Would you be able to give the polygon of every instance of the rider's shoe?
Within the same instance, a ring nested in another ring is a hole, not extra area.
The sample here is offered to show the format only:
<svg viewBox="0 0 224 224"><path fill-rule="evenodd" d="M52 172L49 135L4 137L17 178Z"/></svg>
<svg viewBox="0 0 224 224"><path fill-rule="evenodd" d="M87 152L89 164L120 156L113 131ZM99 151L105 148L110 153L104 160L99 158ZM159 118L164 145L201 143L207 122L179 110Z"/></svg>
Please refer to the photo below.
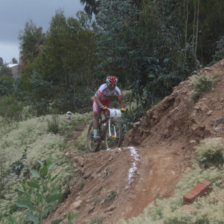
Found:
<svg viewBox="0 0 224 224"><path fill-rule="evenodd" d="M96 141L100 139L100 136L98 136L98 130L97 129L93 129L93 139Z"/></svg>

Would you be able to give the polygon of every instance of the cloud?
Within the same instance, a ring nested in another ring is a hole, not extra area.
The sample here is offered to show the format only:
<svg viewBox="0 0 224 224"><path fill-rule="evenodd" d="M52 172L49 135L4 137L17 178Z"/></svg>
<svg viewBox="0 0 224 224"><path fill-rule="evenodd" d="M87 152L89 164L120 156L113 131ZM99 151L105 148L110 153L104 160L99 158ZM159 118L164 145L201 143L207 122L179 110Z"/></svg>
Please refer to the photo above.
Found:
<svg viewBox="0 0 224 224"><path fill-rule="evenodd" d="M73 16L74 18L78 10L82 10L83 6L81 5L80 0L18 0L1 0L0 7L0 57L7 61L12 59L14 56L17 60L19 56L18 54L19 42L18 37L19 33L23 31L25 27L25 23L32 20L35 25L39 27L43 27L44 33L48 28L52 18L55 14L58 9L63 10L66 17ZM12 53L16 46L17 46L16 50ZM8 52L5 51L7 48Z"/></svg>
<svg viewBox="0 0 224 224"><path fill-rule="evenodd" d="M10 63L13 57L17 59L18 61L19 59L19 50L18 45L17 43L7 42L0 42L0 57L3 58L4 63Z"/></svg>

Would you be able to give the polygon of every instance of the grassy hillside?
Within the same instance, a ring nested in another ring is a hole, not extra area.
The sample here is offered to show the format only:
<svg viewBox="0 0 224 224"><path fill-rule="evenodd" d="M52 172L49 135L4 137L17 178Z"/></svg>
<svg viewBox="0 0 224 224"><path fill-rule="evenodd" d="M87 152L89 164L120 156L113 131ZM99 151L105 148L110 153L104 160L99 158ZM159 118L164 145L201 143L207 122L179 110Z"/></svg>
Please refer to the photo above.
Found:
<svg viewBox="0 0 224 224"><path fill-rule="evenodd" d="M54 164L52 175L56 175L55 184L61 188L61 192L65 195L69 192L69 180L75 175L73 166L70 161L65 155L67 150L74 151L80 149L85 150L85 134L81 134L84 128L89 122L92 116L90 112L85 114L73 114L72 118L70 121L65 118L65 115L50 115L28 119L24 121L16 122L9 124L2 119L0 130L0 193L0 218L7 215L12 214L16 216L20 216L24 213L14 205L17 198L16 189L19 187L22 180L30 178L29 169L37 169L39 165L38 161L46 161L49 157ZM68 139L73 139L69 143Z"/></svg>

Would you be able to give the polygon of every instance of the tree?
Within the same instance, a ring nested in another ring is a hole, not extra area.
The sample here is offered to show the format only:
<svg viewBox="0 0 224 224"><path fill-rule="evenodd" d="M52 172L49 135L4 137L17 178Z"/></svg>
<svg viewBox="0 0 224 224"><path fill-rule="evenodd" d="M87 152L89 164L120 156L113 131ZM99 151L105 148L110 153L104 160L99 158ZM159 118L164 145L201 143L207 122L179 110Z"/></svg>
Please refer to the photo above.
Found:
<svg viewBox="0 0 224 224"><path fill-rule="evenodd" d="M97 62L96 49L96 42L90 16L83 12L78 12L77 18L70 17L66 19L62 11L57 11L51 22L50 27L47 33L45 42L42 50L32 63L27 64L23 72L22 77L24 88L29 92L31 97L36 101L43 100L48 103L53 101L55 107L62 111L75 108L80 110L83 106L88 106L89 95L90 93L89 89L95 82L94 71L94 67Z"/></svg>
<svg viewBox="0 0 224 224"><path fill-rule="evenodd" d="M88 15L96 14L98 13L98 9L100 2L100 0L80 0L82 4L85 4L84 11L85 9L86 13L90 14Z"/></svg>
<svg viewBox="0 0 224 224"><path fill-rule="evenodd" d="M132 86L133 91L138 102L147 107L154 102L155 98L163 97L170 93L173 87L186 78L194 66L188 67L193 60L192 53L187 49L185 49L185 44L183 40L184 36L184 25L181 12L182 2L171 0L163 0L155 1L151 0L145 1L143 5L139 5L135 7L132 0L124 1L112 0L114 1L106 0L100 4L99 11L96 17L97 23L99 27L98 37L99 43L99 53L103 60L102 67L104 71L108 71L114 74L118 74L121 81L127 85L128 81Z"/></svg>
<svg viewBox="0 0 224 224"><path fill-rule="evenodd" d="M90 15L95 14L96 16L99 11L100 4L104 1L98 0L80 0L82 4L85 4L84 10ZM140 9L143 1L143 0L132 0L132 3L135 8L136 6Z"/></svg>
<svg viewBox="0 0 224 224"><path fill-rule="evenodd" d="M45 36L42 31L42 27L36 27L36 26L32 21L32 20L26 23L24 31L20 33L19 37L20 43L21 52L23 63L26 64L31 62L38 56L42 49L43 43L44 45Z"/></svg>
<svg viewBox="0 0 224 224"><path fill-rule="evenodd" d="M133 76L136 75L136 69L134 60L133 60L136 55L138 46L136 46L136 29L138 12L136 8L132 5L132 0L122 1L116 0L112 1L106 0L101 3L99 8L99 12L96 17L97 24L99 28L97 32L98 48L98 53L101 58L102 63L100 65L100 69L102 74L116 74L121 82L122 83L126 82L126 85L131 81Z"/></svg>
<svg viewBox="0 0 224 224"><path fill-rule="evenodd" d="M4 65L0 66L0 76L4 76L2 75L6 76L10 76L8 77L12 76L12 73L10 69L7 65L8 64L2 64Z"/></svg>
<svg viewBox="0 0 224 224"><path fill-rule="evenodd" d="M18 64L18 62L16 58L12 58L12 63L14 64Z"/></svg>

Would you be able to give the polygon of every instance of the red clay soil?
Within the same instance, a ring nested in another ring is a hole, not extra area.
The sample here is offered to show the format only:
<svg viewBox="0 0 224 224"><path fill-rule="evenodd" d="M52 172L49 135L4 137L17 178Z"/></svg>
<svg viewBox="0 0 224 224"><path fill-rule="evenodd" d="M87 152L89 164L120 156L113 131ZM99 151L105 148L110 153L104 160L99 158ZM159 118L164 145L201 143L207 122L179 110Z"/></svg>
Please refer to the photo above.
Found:
<svg viewBox="0 0 224 224"><path fill-rule="evenodd" d="M218 63L210 67L204 68L202 71L213 77L218 75L219 79L214 83L214 87L212 91L202 94L199 99L195 102L191 99L193 92L193 86L189 80L183 82L173 89L173 93L165 98L159 103L147 112L145 116L138 122L134 124L132 129L126 135L122 147L111 151L104 151L78 156L74 153L70 155L75 168L74 171L77 175L70 183L71 193L63 203L61 203L57 210L48 217L44 223L49 223L53 220L64 217L70 211L75 213L78 219L75 223L82 224L94 223L93 220L106 224L118 224L121 219L127 220L142 213L148 204L154 202L156 198L166 198L172 196L176 185L185 169L191 165L191 161L194 156L194 146L198 144L201 139L208 137L215 137L224 135L222 125L222 121L215 129L215 124L217 120L224 117L224 59ZM135 146L131 149L129 146Z"/></svg>

